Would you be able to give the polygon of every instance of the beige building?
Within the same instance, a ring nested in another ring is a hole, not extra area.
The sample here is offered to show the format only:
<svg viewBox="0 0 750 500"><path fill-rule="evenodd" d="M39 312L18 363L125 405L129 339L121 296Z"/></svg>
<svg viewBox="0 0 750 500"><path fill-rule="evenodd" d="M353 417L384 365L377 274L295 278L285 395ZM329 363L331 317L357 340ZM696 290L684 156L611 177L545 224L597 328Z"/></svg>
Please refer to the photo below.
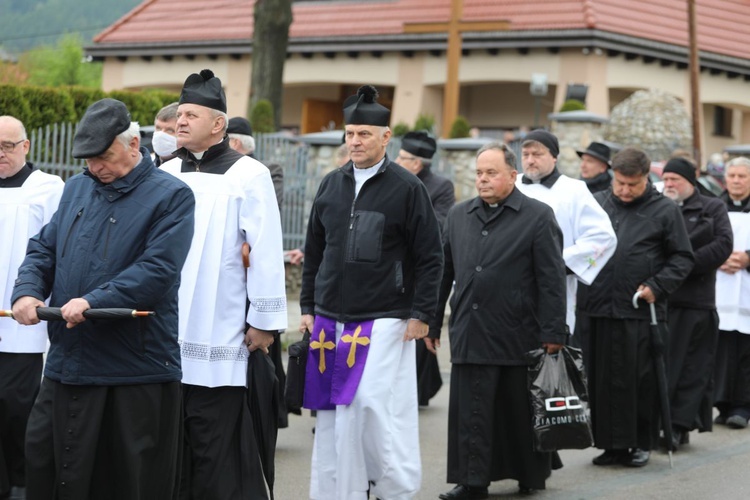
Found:
<svg viewBox="0 0 750 500"><path fill-rule="evenodd" d="M608 117L611 108L639 89L658 88L677 96L690 112L687 40L687 1L603 0L464 0L460 17L463 43L458 75L460 94L457 111L473 126L488 132L534 125L547 125L547 114L559 110L572 84L585 85L587 110ZM392 107L392 125L402 122L412 126L419 113L433 116L439 126L442 120L447 67L447 26L456 0L314 0L293 2L294 17L284 74L283 126L305 133L341 126L341 103L363 83L375 84L381 94L381 102ZM225 83L230 115L246 115L251 88L253 0L221 0L214 9L206 0L147 0L96 37L86 53L104 62L103 90L161 88L177 91L188 74L208 67ZM696 0L701 61L700 96L702 107L704 157L731 144L750 143L750 31L750 8L742 2L726 0ZM548 85L547 94L536 99L529 91L533 75L544 75Z"/></svg>

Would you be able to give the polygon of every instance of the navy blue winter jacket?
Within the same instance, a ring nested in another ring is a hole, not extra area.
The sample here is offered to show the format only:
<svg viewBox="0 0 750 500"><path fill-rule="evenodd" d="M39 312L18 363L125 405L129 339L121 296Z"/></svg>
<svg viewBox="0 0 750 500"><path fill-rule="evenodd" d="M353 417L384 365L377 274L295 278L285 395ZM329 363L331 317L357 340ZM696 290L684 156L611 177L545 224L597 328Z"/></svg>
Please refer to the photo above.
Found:
<svg viewBox="0 0 750 500"><path fill-rule="evenodd" d="M156 311L155 317L109 321L88 320L68 330L64 321L50 322L48 326L50 346L44 372L45 377L67 384L80 385L117 385L181 381L177 304L180 273L189 249L193 233L195 200L189 187L173 176L156 168L146 150L142 147L143 160L127 175L109 184L103 184L85 172L68 180L57 212L39 234L30 240L26 257L20 268L12 296L12 302L23 296L32 296L42 300L50 296L50 306L60 307L78 296L86 299L92 308L122 307Z"/></svg>

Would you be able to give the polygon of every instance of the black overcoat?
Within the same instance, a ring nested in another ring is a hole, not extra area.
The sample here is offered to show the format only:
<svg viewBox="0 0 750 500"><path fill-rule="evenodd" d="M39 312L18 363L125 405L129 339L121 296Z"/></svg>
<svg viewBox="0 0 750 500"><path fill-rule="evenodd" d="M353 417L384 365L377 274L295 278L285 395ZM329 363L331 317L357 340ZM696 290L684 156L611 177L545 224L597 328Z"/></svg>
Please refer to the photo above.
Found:
<svg viewBox="0 0 750 500"><path fill-rule="evenodd" d="M565 343L567 336L565 324L566 298L565 266L562 256L562 234L550 206L526 196L515 188L495 213L489 213L484 202L479 197L459 204L449 212L443 234L444 266L437 317L432 326L430 336L438 338L445 306L455 279L455 288L451 302L450 336L451 362L458 363L500 365L526 365L525 353L540 346L542 342Z"/></svg>

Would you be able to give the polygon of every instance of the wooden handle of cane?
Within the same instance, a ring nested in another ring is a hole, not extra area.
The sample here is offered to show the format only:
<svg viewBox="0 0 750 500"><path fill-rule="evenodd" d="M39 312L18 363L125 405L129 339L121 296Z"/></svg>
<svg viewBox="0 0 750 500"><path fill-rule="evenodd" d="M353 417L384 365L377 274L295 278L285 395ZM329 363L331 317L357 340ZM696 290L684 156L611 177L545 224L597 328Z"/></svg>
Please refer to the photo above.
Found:
<svg viewBox="0 0 750 500"><path fill-rule="evenodd" d="M250 252L250 248L249 244L246 242L242 244L241 252L242 260L244 268L249 268L250 264L249 258Z"/></svg>

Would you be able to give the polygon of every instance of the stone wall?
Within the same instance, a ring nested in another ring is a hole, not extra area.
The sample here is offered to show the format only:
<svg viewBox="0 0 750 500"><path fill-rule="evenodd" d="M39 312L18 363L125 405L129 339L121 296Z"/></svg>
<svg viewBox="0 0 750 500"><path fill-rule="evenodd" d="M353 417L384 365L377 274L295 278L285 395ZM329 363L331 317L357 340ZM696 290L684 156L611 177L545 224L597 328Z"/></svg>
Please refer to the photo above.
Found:
<svg viewBox="0 0 750 500"><path fill-rule="evenodd" d="M561 173L576 179L580 177L580 159L575 151L584 150L592 142L603 142L604 125L608 122L606 117L583 111L569 112L550 114L549 118L551 122L551 132L557 136L560 148L557 165Z"/></svg>

